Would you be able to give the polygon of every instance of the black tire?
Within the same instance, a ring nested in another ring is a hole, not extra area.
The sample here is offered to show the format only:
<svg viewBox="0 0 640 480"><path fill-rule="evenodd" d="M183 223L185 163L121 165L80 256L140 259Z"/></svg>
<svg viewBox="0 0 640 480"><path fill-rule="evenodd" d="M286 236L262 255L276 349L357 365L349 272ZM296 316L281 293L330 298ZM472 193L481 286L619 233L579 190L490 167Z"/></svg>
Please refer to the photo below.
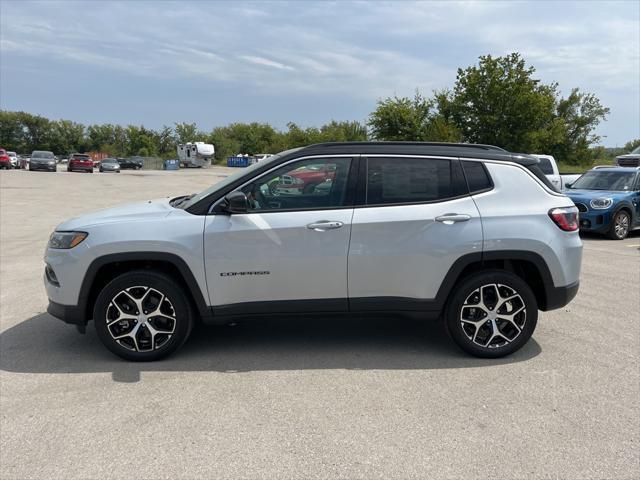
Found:
<svg viewBox="0 0 640 480"><path fill-rule="evenodd" d="M499 358L510 354L520 349L531 337L537 324L538 308L536 298L528 284L515 274L502 270L489 270L471 275L458 283L449 299L445 314L445 322L447 331L456 344L467 353L481 358ZM496 303L492 305L495 310L483 309L481 305L491 306L491 296L495 297ZM477 299L480 303L475 302L476 296L484 285L483 297ZM513 323L499 316L513 315ZM471 323L462 323L463 314L469 322L477 322L478 327ZM512 300L504 301L510 295L519 295ZM517 312L523 306L523 311ZM495 291L494 286L500 289Z"/></svg>
<svg viewBox="0 0 640 480"><path fill-rule="evenodd" d="M110 351L124 359L132 361L155 361L166 357L181 347L189 337L194 321L191 305L184 291L173 279L159 272L145 270L129 272L119 276L107 284L99 294L94 307L94 322L98 336L102 342ZM131 315L135 316L136 304L124 293L126 289L132 297L144 300L141 304L164 309L163 314L156 317L150 317L146 320L133 320L126 318L124 327L117 319L122 316L112 302L118 300L121 311L126 314L125 309L130 309ZM173 325L173 331L168 335L159 330L162 343L158 347L151 339L151 348L147 349L149 343L147 322L154 328L160 328L156 321L168 321L163 328L168 329ZM136 338L126 337L117 342L113 336L132 333L134 329ZM165 300L157 302L160 294L164 295ZM108 326L108 318L114 323ZM173 324L171 320L171 312L173 312ZM157 303L153 303L154 298Z"/></svg>
<svg viewBox="0 0 640 480"><path fill-rule="evenodd" d="M617 240L622 240L626 238L629 232L631 224L631 217L626 210L620 210L614 214L611 222L611 226L607 234L610 239Z"/></svg>

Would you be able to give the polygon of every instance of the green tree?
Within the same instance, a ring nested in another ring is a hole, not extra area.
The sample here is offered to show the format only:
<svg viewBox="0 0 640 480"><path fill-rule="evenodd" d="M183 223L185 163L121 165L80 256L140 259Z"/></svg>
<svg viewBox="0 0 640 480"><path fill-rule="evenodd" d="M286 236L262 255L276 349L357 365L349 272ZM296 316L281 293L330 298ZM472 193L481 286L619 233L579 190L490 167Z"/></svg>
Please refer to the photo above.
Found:
<svg viewBox="0 0 640 480"><path fill-rule="evenodd" d="M639 139L635 139L628 142L624 145L623 150L627 153L632 151L636 148L640 146L640 137Z"/></svg>
<svg viewBox="0 0 640 480"><path fill-rule="evenodd" d="M85 150L85 129L82 124L73 122L68 120L58 120L51 123L51 128L49 144L52 151L58 154L65 155L75 152Z"/></svg>
<svg viewBox="0 0 640 480"><path fill-rule="evenodd" d="M413 98L403 97L387 98L378 102L376 110L370 115L368 123L373 137L378 140L397 141L460 141L460 133L453 123L441 115L435 108L435 100L424 97L417 91Z"/></svg>
<svg viewBox="0 0 640 480"><path fill-rule="evenodd" d="M196 123L189 123L183 122L181 123L175 123L175 136L178 143L185 143L199 141L199 138L201 135L198 130Z"/></svg>
<svg viewBox="0 0 640 480"><path fill-rule="evenodd" d="M539 80L534 78L535 69L527 66L519 54L515 53L503 57L481 56L478 65L458 70L454 90L438 92L436 96L439 111L445 119L456 125L465 141L473 143L483 143L497 145L512 151L536 152L544 144L560 140L559 136L562 132L553 122L555 109L556 85L544 85Z"/></svg>
<svg viewBox="0 0 640 480"><path fill-rule="evenodd" d="M562 129L564 134L560 142L546 145L548 153L571 164L587 163L591 161L590 147L600 141L600 137L594 134L594 129L606 116L609 112L608 108L602 106L598 98L589 93L582 93L575 87L567 98L562 98L557 101L555 116L554 120L562 125Z"/></svg>

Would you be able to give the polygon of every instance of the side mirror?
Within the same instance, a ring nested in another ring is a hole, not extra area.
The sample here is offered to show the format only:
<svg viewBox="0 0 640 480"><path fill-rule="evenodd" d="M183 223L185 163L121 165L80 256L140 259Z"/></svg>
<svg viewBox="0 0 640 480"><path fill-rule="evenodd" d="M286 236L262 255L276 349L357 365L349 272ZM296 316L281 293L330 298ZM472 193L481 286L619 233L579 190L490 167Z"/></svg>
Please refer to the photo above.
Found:
<svg viewBox="0 0 640 480"><path fill-rule="evenodd" d="M571 189L572 185L572 183L565 183L565 188L567 189Z"/></svg>
<svg viewBox="0 0 640 480"><path fill-rule="evenodd" d="M249 203L247 197L243 192L239 191L234 191L225 196L225 203L224 207L227 212L233 214L240 214L247 213L249 207Z"/></svg>

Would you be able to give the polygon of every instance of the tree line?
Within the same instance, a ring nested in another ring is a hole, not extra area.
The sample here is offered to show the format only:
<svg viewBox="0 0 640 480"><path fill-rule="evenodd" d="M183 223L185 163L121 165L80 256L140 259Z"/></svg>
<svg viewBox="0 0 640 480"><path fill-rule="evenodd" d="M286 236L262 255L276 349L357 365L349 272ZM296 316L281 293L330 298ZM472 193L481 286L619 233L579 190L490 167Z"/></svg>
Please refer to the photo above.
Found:
<svg viewBox="0 0 640 480"><path fill-rule="evenodd" d="M303 128L291 122L284 131L265 123L237 123L216 127L208 132L200 130L195 123L179 123L156 130L142 126L103 124L86 125L68 120L53 120L26 112L0 111L0 147L26 154L34 150L50 150L59 155L75 152L100 151L115 156L159 156L163 158L176 157L176 143L202 141L215 144L217 161L238 153L272 153L308 144L333 141L395 140L485 143L499 146L511 151L551 154L564 163L576 165L609 158L617 153L595 146L601 139L594 133L597 126L609 113L596 96L573 88L565 98L560 95L558 83L545 84L535 77L535 68L528 65L517 52L503 57L481 56L477 64L457 71L456 81L451 88L433 92L432 96L426 98L418 90L413 97L390 97L380 100L366 122L352 121L333 121L320 127ZM640 142L634 139L625 146L630 148Z"/></svg>

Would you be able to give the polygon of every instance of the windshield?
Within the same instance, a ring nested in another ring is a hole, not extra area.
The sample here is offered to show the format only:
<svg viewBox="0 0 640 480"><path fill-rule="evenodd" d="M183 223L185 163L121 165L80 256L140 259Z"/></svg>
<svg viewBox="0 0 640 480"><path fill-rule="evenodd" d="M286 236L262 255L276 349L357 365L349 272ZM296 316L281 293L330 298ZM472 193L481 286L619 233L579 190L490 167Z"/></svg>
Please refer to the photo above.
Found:
<svg viewBox="0 0 640 480"><path fill-rule="evenodd" d="M112 158L106 158L101 161L101 163L107 164L110 163L117 163L117 160Z"/></svg>
<svg viewBox="0 0 640 480"><path fill-rule="evenodd" d="M53 159L54 157L53 153L48 151L34 151L31 156L31 158L36 158Z"/></svg>
<svg viewBox="0 0 640 480"><path fill-rule="evenodd" d="M634 172L604 171L589 171L583 175L571 185L571 189L601 190L622 191L626 191L631 190L635 176Z"/></svg>
<svg viewBox="0 0 640 480"><path fill-rule="evenodd" d="M243 168L225 178L203 191L188 198L188 200L184 201L179 204L179 208L186 209L188 208L209 195L230 185L245 175L249 174L253 171L275 161L285 155L301 149L302 147L288 150L272 156L258 163L255 163L246 168Z"/></svg>
<svg viewBox="0 0 640 480"><path fill-rule="evenodd" d="M630 153L632 154L640 154L640 146L639 146Z"/></svg>

